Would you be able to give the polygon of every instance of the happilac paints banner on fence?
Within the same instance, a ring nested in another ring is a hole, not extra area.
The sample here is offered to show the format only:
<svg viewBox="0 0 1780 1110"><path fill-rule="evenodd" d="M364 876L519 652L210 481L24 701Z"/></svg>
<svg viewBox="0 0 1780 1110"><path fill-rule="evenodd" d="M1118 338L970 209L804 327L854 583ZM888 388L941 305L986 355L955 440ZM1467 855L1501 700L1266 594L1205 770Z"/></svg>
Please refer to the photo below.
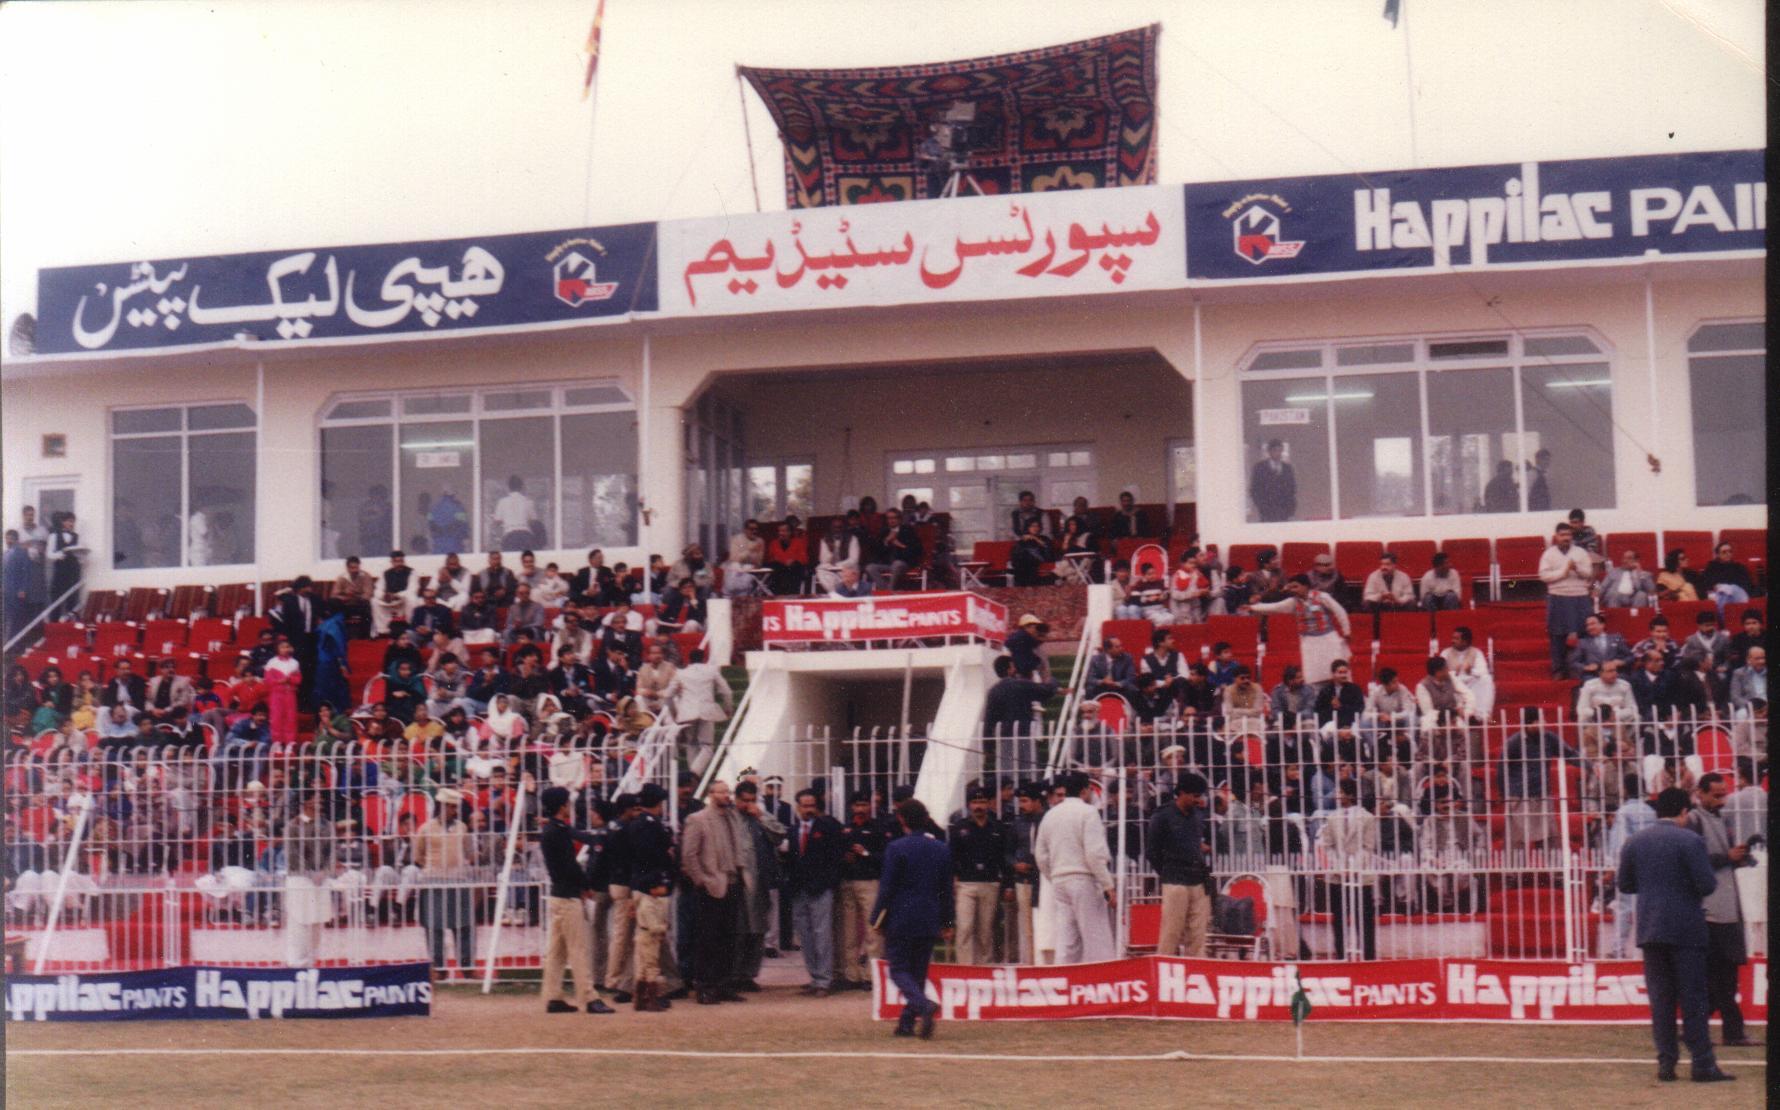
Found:
<svg viewBox="0 0 1780 1110"><path fill-rule="evenodd" d="M846 642L923 637L975 636L997 644L1006 638L1008 613L1004 605L969 592L873 596L864 598L768 599L762 605L762 641L767 644L790 644L820 642Z"/></svg>
<svg viewBox="0 0 1780 1110"><path fill-rule="evenodd" d="M1440 959L1280 963L1190 959L1149 956L1091 964L1033 967L931 965L927 992L945 1020L1059 1020L1093 1018L1291 1021L1291 998L1300 982L1311 1004L1313 1021L1483 1021L1573 1023L1638 1023L1650 1020L1641 964L1634 961L1582 963ZM1742 967L1740 1000L1747 1020L1765 1023L1767 1011L1766 961ZM888 976L888 963L878 960L873 971L873 1013L876 1020L896 1020L905 1001Z"/></svg>
<svg viewBox="0 0 1780 1110"><path fill-rule="evenodd" d="M427 963L298 969L284 968L230 968L193 966L136 972L8 976L6 982L7 1017L14 1021L90 1022L95 1021L394 1017L429 1015L432 991Z"/></svg>

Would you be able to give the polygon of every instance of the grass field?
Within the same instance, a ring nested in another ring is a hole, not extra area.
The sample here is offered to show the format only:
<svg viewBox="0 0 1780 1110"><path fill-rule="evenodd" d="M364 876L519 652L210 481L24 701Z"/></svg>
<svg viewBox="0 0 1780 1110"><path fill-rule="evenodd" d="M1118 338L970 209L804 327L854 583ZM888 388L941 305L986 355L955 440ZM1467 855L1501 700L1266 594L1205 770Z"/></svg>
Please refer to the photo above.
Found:
<svg viewBox="0 0 1780 1110"><path fill-rule="evenodd" d="M1371 1104L1466 1106L1653 1105L1686 1099L1717 1106L1760 1106L1768 1077L1759 1048L1723 1051L1740 1081L1708 1089L1656 1083L1647 1028L1635 1026L1366 1025L1310 1022L1304 1039L1307 1056L1467 1056L1524 1059L1614 1059L1629 1063L1382 1062L1154 1058L1169 1053L1291 1056L1295 1042L1290 1025L1226 1022L942 1023L931 1043L890 1037L890 1024L870 1022L864 993L812 1000L795 993L796 972L782 962L746 1004L701 1007L681 1001L668 1014L546 1015L535 993L511 986L485 997L468 987L443 989L429 1019L56 1025L7 1024L6 1105L13 1107L544 1105L711 1105L732 1100L806 1106L1026 1106L1058 1100L1112 1106L1337 1106ZM823 1052L836 1057L744 1055ZM45 1050L77 1050L80 1055L34 1055Z"/></svg>

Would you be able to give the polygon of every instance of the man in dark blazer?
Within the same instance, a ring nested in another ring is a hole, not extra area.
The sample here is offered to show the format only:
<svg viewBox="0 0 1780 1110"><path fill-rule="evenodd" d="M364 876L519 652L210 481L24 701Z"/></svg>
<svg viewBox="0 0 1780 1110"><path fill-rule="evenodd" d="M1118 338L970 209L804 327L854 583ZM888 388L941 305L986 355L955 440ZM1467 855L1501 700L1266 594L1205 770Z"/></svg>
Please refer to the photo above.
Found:
<svg viewBox="0 0 1780 1110"><path fill-rule="evenodd" d="M796 813L789 826L786 891L790 897L795 931L811 981L802 992L824 998L831 993L834 970L834 897L842 879L842 861L846 846L839 822L820 811L817 793L806 788L796 795Z"/></svg>
<svg viewBox="0 0 1780 1110"><path fill-rule="evenodd" d="M949 938L953 927L952 868L948 846L927 831L933 823L924 804L912 797L897 805L896 814L902 834L888 844L871 921L884 935L890 978L906 1000L893 1035L904 1036L918 1035L924 1039L931 1038L938 1005L926 997L927 972L936 941Z"/></svg>
<svg viewBox="0 0 1780 1110"><path fill-rule="evenodd" d="M279 592L269 615L272 629L290 640L300 667L299 697L304 706L310 706L317 667L318 629L323 616L321 603L311 578L305 575L296 578L290 587Z"/></svg>
<svg viewBox="0 0 1780 1110"><path fill-rule="evenodd" d="M1636 895L1637 943L1642 950L1660 1080L1674 1081L1679 1054L1675 1026L1677 1003L1682 1012L1682 1034L1691 1056L1693 1081L1714 1082L1735 1079L1718 1068L1710 1039L1706 959L1708 931L1702 900L1717 887L1704 840L1686 827L1690 800L1686 791L1674 787L1663 790L1655 799L1656 822L1635 834L1623 848L1616 876L1619 891Z"/></svg>
<svg viewBox="0 0 1780 1110"><path fill-rule="evenodd" d="M1260 522L1275 522L1291 520L1295 514L1297 497L1295 472L1291 464L1283 460L1284 446L1282 440L1274 439L1265 444L1266 457L1255 464L1250 474L1249 494Z"/></svg>
<svg viewBox="0 0 1780 1110"><path fill-rule="evenodd" d="M132 662L127 658L119 658L116 662L113 676L106 682L101 695L101 704L108 709L123 703L131 709L133 715L142 711L148 705L145 680L141 675L135 674Z"/></svg>

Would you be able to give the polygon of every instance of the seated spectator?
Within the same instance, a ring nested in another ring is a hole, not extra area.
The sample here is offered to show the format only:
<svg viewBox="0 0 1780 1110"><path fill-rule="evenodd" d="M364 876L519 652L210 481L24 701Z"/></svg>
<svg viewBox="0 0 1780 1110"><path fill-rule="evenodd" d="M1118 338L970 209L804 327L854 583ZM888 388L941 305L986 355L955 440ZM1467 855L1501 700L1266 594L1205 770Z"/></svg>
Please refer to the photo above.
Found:
<svg viewBox="0 0 1780 1110"><path fill-rule="evenodd" d="M633 667L641 662L645 620L627 604L622 603L604 618L601 625L600 652L621 651ZM597 654L594 661L590 666L597 666Z"/></svg>
<svg viewBox="0 0 1780 1110"><path fill-rule="evenodd" d="M1156 678L1159 689L1176 697L1186 678L1188 662L1178 648L1171 628L1154 628L1151 633L1151 644L1139 664L1139 669L1153 674Z"/></svg>
<svg viewBox="0 0 1780 1110"><path fill-rule="evenodd" d="M1300 722L1315 723L1316 705L1320 692L1317 686L1306 682L1298 665L1286 665L1282 672L1282 681L1273 688L1269 696L1271 714L1280 729L1289 731L1297 728ZM1279 763L1270 756L1269 763Z"/></svg>
<svg viewBox="0 0 1780 1110"><path fill-rule="evenodd" d="M1681 661L1675 668L1670 680L1668 710L1685 722L1716 720L1718 698L1715 693L1714 674L1710 659L1704 656L1697 656L1692 659Z"/></svg>
<svg viewBox="0 0 1780 1110"><path fill-rule="evenodd" d="M1648 624L1649 636L1632 647L1634 657L1642 659L1653 652L1660 654L1665 669L1672 669L1678 660L1680 645L1671 639L1670 624L1667 618L1659 614L1651 619Z"/></svg>
<svg viewBox="0 0 1780 1110"><path fill-rule="evenodd" d="M553 650L559 654L564 650L571 650L584 659L589 657L595 642L595 635L582 621L581 614L572 601L558 618L558 627L552 640Z"/></svg>
<svg viewBox="0 0 1780 1110"><path fill-rule="evenodd" d="M694 543L684 548L680 559L670 567L666 576L666 588L673 588L681 581L691 579L702 593L708 595L715 587L715 572L708 562L701 545Z"/></svg>
<svg viewBox="0 0 1780 1110"><path fill-rule="evenodd" d="M469 598L471 577L457 553L453 552L446 555L443 564L434 581L437 600L454 613L461 611Z"/></svg>
<svg viewBox="0 0 1780 1110"><path fill-rule="evenodd" d="M1463 579L1456 569L1451 566L1449 558L1445 552L1438 552L1433 555L1430 568L1420 579L1421 608L1432 611L1463 609Z"/></svg>
<svg viewBox="0 0 1780 1110"><path fill-rule="evenodd" d="M567 600L570 590L570 583L561 573L558 564L551 562L546 565L543 575L533 587L533 598L547 608L560 608Z"/></svg>
<svg viewBox="0 0 1780 1110"><path fill-rule="evenodd" d="M135 717L127 705L118 704L110 707L99 720L98 729L101 744L105 745L111 741L125 741L133 738L137 731Z"/></svg>
<svg viewBox="0 0 1780 1110"><path fill-rule="evenodd" d="M862 546L859 537L848 529L844 518L831 518L829 533L819 541L818 558L815 574L816 587L820 593L835 593L840 585L843 570L849 569L858 572L862 566Z"/></svg>
<svg viewBox="0 0 1780 1110"><path fill-rule="evenodd" d="M482 651L477 661L476 669L470 673L465 695L469 710L478 716L485 715L496 697L511 692L511 677L500 662L500 655L498 651Z"/></svg>
<svg viewBox="0 0 1780 1110"><path fill-rule="evenodd" d="M433 669L428 672L427 676L431 686L426 703L432 716L441 719L445 718L453 708L468 708L468 696L472 675L463 669L459 657L452 653L444 653L436 661Z"/></svg>
<svg viewBox="0 0 1780 1110"><path fill-rule="evenodd" d="M413 635L406 629L398 629L389 641L383 656L380 670L386 675L393 674L397 663L405 661L411 664L414 673L419 674L425 670L425 659L423 654L415 643Z"/></svg>
<svg viewBox="0 0 1780 1110"><path fill-rule="evenodd" d="M1642 720L1649 722L1666 718L1672 672L1661 651L1633 649L1638 665L1631 675L1629 682Z"/></svg>
<svg viewBox="0 0 1780 1110"><path fill-rule="evenodd" d="M485 723L492 738L509 748L527 732L526 717L519 711L516 699L505 693L496 694L490 703Z"/></svg>
<svg viewBox="0 0 1780 1110"><path fill-rule="evenodd" d="M1684 551L1676 549L1669 551L1665 559L1664 569L1655 576L1659 602L1700 600L1694 582L1694 574L1688 567L1688 557Z"/></svg>
<svg viewBox="0 0 1780 1110"><path fill-rule="evenodd" d="M676 589L669 594L656 617L657 630L665 634L701 632L708 626L706 602L699 597L695 584L689 579L681 581Z"/></svg>
<svg viewBox="0 0 1780 1110"><path fill-rule="evenodd" d="M1040 584L1043 565L1057 561L1057 552L1043 532L1043 515L1037 515L1026 520L1023 533L1018 537L1009 555L1009 565L1014 586L1035 586Z"/></svg>
<svg viewBox="0 0 1780 1110"><path fill-rule="evenodd" d="M660 714L678 673L678 668L671 662L667 661L660 646L652 644L646 648L643 665L637 670L636 685L636 695L648 712L655 715Z"/></svg>
<svg viewBox="0 0 1780 1110"><path fill-rule="evenodd" d="M395 663L393 672L385 676L385 693L384 702L390 717L404 725L412 722L416 707L423 705L427 698L427 692L423 681L414 664L405 658Z"/></svg>
<svg viewBox="0 0 1780 1110"><path fill-rule="evenodd" d="M339 605L346 614L349 621L360 624L361 628L369 624L371 617L371 603L377 587L376 579L361 568L361 560L357 555L346 559L344 572L334 580L330 600Z"/></svg>
<svg viewBox="0 0 1780 1110"><path fill-rule="evenodd" d="M1335 565L1331 555L1324 553L1315 556L1308 576L1311 589L1325 593L1346 605L1351 602L1348 584Z"/></svg>
<svg viewBox="0 0 1780 1110"><path fill-rule="evenodd" d="M1136 667L1133 659L1124 649L1118 637L1107 637L1099 650L1090 659L1084 691L1086 697L1091 698L1107 693L1118 693L1130 698L1135 692Z"/></svg>
<svg viewBox="0 0 1780 1110"><path fill-rule="evenodd" d="M1144 562L1138 568L1125 600L1130 611L1158 626L1170 625L1173 621L1173 615L1167 604L1168 596L1167 584L1157 563Z"/></svg>
<svg viewBox="0 0 1780 1110"><path fill-rule="evenodd" d="M1375 684L1368 694L1364 713L1362 717L1363 727L1372 734L1375 751L1381 750L1381 741L1390 742L1398 735L1413 736L1418 716L1417 695L1401 682L1397 671L1390 667L1383 667L1377 672Z"/></svg>
<svg viewBox="0 0 1780 1110"><path fill-rule="evenodd" d="M1731 648L1731 638L1720 630L1717 613L1706 611L1698 614L1696 618L1696 631L1683 642L1680 648L1680 658L1684 663L1695 662L1704 659L1708 664L1716 686L1721 686L1728 678L1728 666Z"/></svg>
<svg viewBox="0 0 1780 1110"><path fill-rule="evenodd" d="M1481 752L1473 746L1478 739L1469 726L1476 716L1476 705L1469 689L1454 678L1444 656L1433 656L1426 662L1427 673L1415 690L1419 714L1419 741L1423 758L1441 762L1479 759Z"/></svg>
<svg viewBox="0 0 1780 1110"><path fill-rule="evenodd" d="M420 591L420 603L414 607L408 619L411 628L426 635L430 639L431 633L436 630L445 632L449 636L455 635L455 621L453 612L439 600L437 590L430 584Z"/></svg>
<svg viewBox="0 0 1780 1110"><path fill-rule="evenodd" d="M1152 729L1169 716L1177 700L1157 683L1155 676L1147 671L1140 670L1135 673L1133 689L1126 695L1131 704L1140 730Z"/></svg>
<svg viewBox="0 0 1780 1110"><path fill-rule="evenodd" d="M239 782L243 779L250 779L257 782L263 779L265 763L272 747L268 711L264 703L253 707L251 714L234 723L222 738L215 753L215 758L226 773L231 764L236 768L230 780Z"/></svg>
<svg viewBox="0 0 1780 1110"><path fill-rule="evenodd" d="M1208 614L1224 613L1233 614L1247 614L1251 605L1262 598L1254 575L1239 564L1233 564L1222 571L1222 586L1218 586L1214 577L1214 594L1207 607ZM1203 553L1202 558L1209 557L1209 553Z"/></svg>
<svg viewBox="0 0 1780 1110"><path fill-rule="evenodd" d="M1732 544L1721 541L1714 550L1714 557L1699 574L1697 587L1702 597L1716 602L1722 613L1728 605L1747 602L1756 590L1747 566L1735 560Z"/></svg>
<svg viewBox="0 0 1780 1110"><path fill-rule="evenodd" d="M1133 603L1130 597L1134 584L1130 562L1124 559L1117 559L1111 565L1111 575L1108 583L1111 588L1114 602L1114 615L1116 619L1143 619L1141 607Z"/></svg>
<svg viewBox="0 0 1780 1110"><path fill-rule="evenodd" d="M531 586L520 582L515 589L514 601L507 611L505 641L510 644L517 642L520 633L527 633L535 639L543 639L547 618L543 607L531 598Z"/></svg>
<svg viewBox="0 0 1780 1110"><path fill-rule="evenodd" d="M549 691L557 700L563 711L577 717L586 716L590 709L590 698L595 694L595 680L590 668L581 662L577 652L570 650L559 655L554 666L548 670L547 675Z"/></svg>
<svg viewBox="0 0 1780 1110"><path fill-rule="evenodd" d="M770 572L768 582L771 593L778 595L792 595L801 592L809 572L808 538L797 515L788 515L773 537L767 544L766 565Z"/></svg>
<svg viewBox="0 0 1780 1110"><path fill-rule="evenodd" d="M1578 680L1589 680L1599 675L1603 664L1610 661L1621 664L1629 662L1632 656L1631 649L1619 634L1608 631L1601 614L1590 614L1584 620L1584 629L1569 657L1569 669L1571 677Z"/></svg>
<svg viewBox="0 0 1780 1110"><path fill-rule="evenodd" d="M1273 547L1264 547L1255 553L1256 564L1249 575L1252 600L1264 601L1277 599L1274 595L1283 593L1285 583L1284 577L1278 564L1278 553ZM1225 573L1233 579L1238 569L1230 566Z"/></svg>
<svg viewBox="0 0 1780 1110"><path fill-rule="evenodd" d="M1331 665L1331 678L1319 687L1316 698L1315 711L1318 730L1323 737L1323 749L1326 754L1338 747L1352 750L1358 747L1358 723L1365 709L1364 691L1351 680L1351 667L1346 659L1337 659ZM1325 763L1335 761L1325 755Z"/></svg>
<svg viewBox="0 0 1780 1110"><path fill-rule="evenodd" d="M1246 665L1239 664L1235 667L1231 681L1223 688L1221 709L1227 736L1233 739L1244 736L1265 736L1269 702L1266 693L1253 679L1252 673Z"/></svg>
<svg viewBox="0 0 1780 1110"><path fill-rule="evenodd" d="M176 674L176 662L170 658L164 658L159 661L157 676L149 681L146 688L143 715L157 724L165 723L171 719L175 710L188 710L195 697L195 688L190 678Z"/></svg>
<svg viewBox="0 0 1780 1110"><path fill-rule="evenodd" d="M1221 706L1219 695L1210 682L1209 668L1203 662L1191 662L1184 681L1177 689L1176 700L1183 728L1190 734L1204 736L1218 725ZM1204 746L1200 745L1197 752L1199 765L1206 766L1212 762Z"/></svg>
<svg viewBox="0 0 1780 1110"><path fill-rule="evenodd" d="M1208 666L1209 676L1213 686L1220 691L1235 680L1236 671L1243 666L1236 658L1232 645L1226 641L1220 641L1211 646L1211 660Z"/></svg>
<svg viewBox="0 0 1780 1110"><path fill-rule="evenodd" d="M392 621L407 621L414 603L413 588L417 581L412 568L406 565L404 552L398 549L390 552L390 564L379 578L372 602L372 635L381 637L387 634Z"/></svg>
<svg viewBox="0 0 1780 1110"><path fill-rule="evenodd" d="M594 680L594 691L606 706L617 706L620 701L636 696L636 672L631 668L629 655L623 649L611 648L606 651L603 659L597 660L592 668Z"/></svg>
<svg viewBox="0 0 1780 1110"><path fill-rule="evenodd" d="M501 639L502 622L499 610L487 601L486 594L479 588L475 588L471 592L468 600L462 609L459 619L462 640L468 645L483 645L499 643Z"/></svg>
<svg viewBox="0 0 1780 1110"><path fill-rule="evenodd" d="M1108 536L1114 540L1142 538L1150 534L1142 514L1135 504L1134 495L1128 491L1122 491L1118 496L1118 505L1106 529Z"/></svg>
<svg viewBox="0 0 1780 1110"><path fill-rule="evenodd" d="M1414 586L1408 574L1398 568L1395 554L1387 551L1381 555L1379 567L1370 574L1364 584L1362 598L1367 609L1373 612L1403 611L1416 608Z"/></svg>
<svg viewBox="0 0 1780 1110"><path fill-rule="evenodd" d="M519 569L515 572L516 584L521 584L531 587L534 597L538 586L543 579L544 573L538 563L535 553L529 549L521 552Z"/></svg>
<svg viewBox="0 0 1780 1110"><path fill-rule="evenodd" d="M1741 618L1741 630L1731 638L1728 665L1733 670L1744 666L1748 651L1753 647L1766 646L1765 620L1761 610L1753 608L1745 609Z"/></svg>
<svg viewBox="0 0 1780 1110"><path fill-rule="evenodd" d="M505 608L512 603L518 584L516 576L503 564L501 551L492 551L488 555L484 570L473 577L471 585L472 591L481 591L487 603L497 609Z"/></svg>
<svg viewBox="0 0 1780 1110"><path fill-rule="evenodd" d="M868 566L867 571L872 580L873 587L878 590L893 590L906 572L923 564L923 546L916 528L904 521L899 510L892 509L885 514L886 530L879 559Z"/></svg>
<svg viewBox="0 0 1780 1110"><path fill-rule="evenodd" d="M277 637L274 631L268 628L260 631L255 644L247 653L251 672L255 675L263 677L265 664L277 655ZM123 673L120 667L119 674Z"/></svg>
<svg viewBox="0 0 1780 1110"><path fill-rule="evenodd" d="M1604 608L1647 608L1653 605L1658 595L1656 580L1643 567L1636 551L1626 550L1618 564L1608 571L1599 593L1599 603Z"/></svg>
<svg viewBox="0 0 1780 1110"><path fill-rule="evenodd" d="M674 568L660 554L650 554L647 571L641 568L627 573L627 569L623 563L614 568L620 582L630 590L622 596L632 604L658 604L670 586ZM615 598L609 604L617 604L620 599ZM708 590L708 586L700 588Z"/></svg>
<svg viewBox="0 0 1780 1110"><path fill-rule="evenodd" d="M862 578L859 570L855 567L843 566L840 570L835 586L831 592L831 596L842 598L856 598L872 595L873 589L871 583Z"/></svg>
<svg viewBox="0 0 1780 1110"><path fill-rule="evenodd" d="M1029 535L1031 525L1036 522L1039 526L1040 533L1044 533L1045 513L1036 506L1036 497L1031 490L1019 492L1017 506L1012 510L1009 537L1017 542Z"/></svg>
<svg viewBox="0 0 1780 1110"><path fill-rule="evenodd" d="M1100 528L1097 520L1091 510L1087 498L1079 496L1074 499L1069 517L1064 520L1063 524L1066 535L1071 521L1075 522L1075 533L1083 537L1084 545L1092 550L1096 545Z"/></svg>
<svg viewBox="0 0 1780 1110"><path fill-rule="evenodd" d="M726 597L752 596L763 591L763 587L753 572L763 567L766 561L766 547L758 521L750 519L744 523L743 530L730 538L727 559L723 565L724 576L722 590Z"/></svg>
<svg viewBox="0 0 1780 1110"><path fill-rule="evenodd" d="M1591 759L1625 755L1626 743L1639 718L1639 707L1631 683L1620 678L1621 663L1614 658L1602 662L1596 675L1584 682L1578 694L1576 716L1581 725L1583 752ZM1616 768L1607 772L1616 777L1624 772Z"/></svg>
<svg viewBox="0 0 1780 1110"><path fill-rule="evenodd" d="M404 731L404 738L411 743L432 741L442 736L444 732L444 725L432 716L424 700L413 707L413 718Z"/></svg>
<svg viewBox="0 0 1780 1110"><path fill-rule="evenodd" d="M1064 520L1062 533L1058 539L1055 552L1056 571L1059 581L1080 585L1089 585L1093 579L1093 569L1098 552L1097 542L1093 533L1084 529L1081 517L1073 514ZM1077 498L1078 502L1085 502L1084 498Z"/></svg>

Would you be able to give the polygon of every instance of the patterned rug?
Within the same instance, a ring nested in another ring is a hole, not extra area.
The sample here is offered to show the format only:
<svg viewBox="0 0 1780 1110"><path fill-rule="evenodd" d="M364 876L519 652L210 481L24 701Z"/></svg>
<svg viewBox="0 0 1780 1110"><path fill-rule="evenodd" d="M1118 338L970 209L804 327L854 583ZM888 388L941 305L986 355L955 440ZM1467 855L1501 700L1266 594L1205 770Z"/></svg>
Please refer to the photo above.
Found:
<svg viewBox="0 0 1780 1110"><path fill-rule="evenodd" d="M956 101L972 102L983 141L972 155L971 173L985 194L1149 184L1155 181L1156 43L1160 24L1095 39L1000 56L916 66L837 70L741 69L773 116L785 146L788 207L799 208L937 197L948 175L931 172L916 159L917 146Z"/></svg>

